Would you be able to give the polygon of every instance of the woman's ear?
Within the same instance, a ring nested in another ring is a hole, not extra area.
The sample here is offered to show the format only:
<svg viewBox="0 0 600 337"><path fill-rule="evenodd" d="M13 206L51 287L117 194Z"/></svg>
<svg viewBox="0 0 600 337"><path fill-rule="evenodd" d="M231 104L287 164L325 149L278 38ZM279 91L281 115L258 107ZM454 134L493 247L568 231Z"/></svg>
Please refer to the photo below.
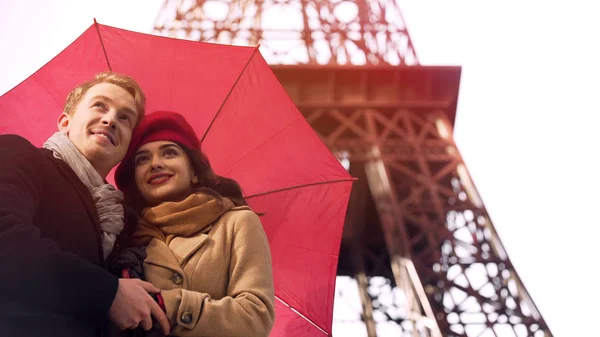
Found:
<svg viewBox="0 0 600 337"><path fill-rule="evenodd" d="M199 183L199 179L198 179L197 175L194 175L192 179L192 184L197 184Z"/></svg>

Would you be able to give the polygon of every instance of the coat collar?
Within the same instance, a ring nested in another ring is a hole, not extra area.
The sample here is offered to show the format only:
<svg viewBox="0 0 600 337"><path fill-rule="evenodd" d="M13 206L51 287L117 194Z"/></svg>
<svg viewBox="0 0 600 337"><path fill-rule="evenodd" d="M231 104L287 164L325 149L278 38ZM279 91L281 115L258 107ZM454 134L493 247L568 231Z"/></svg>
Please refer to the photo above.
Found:
<svg viewBox="0 0 600 337"><path fill-rule="evenodd" d="M150 241L146 249L148 257L146 258L145 262L167 268L176 271L182 271L182 269L189 260L191 256L195 253L208 241L209 237L207 233L200 233L191 237L176 237L172 239L168 245L164 242L155 238Z"/></svg>
<svg viewBox="0 0 600 337"><path fill-rule="evenodd" d="M162 240L155 237L149 242L146 249L147 253L147 257L144 262L156 265L176 271L181 272L183 267L187 264L192 255L196 253L200 248L210 240L209 235L214 226L211 224L200 232L192 236L187 237L183 236L176 236L169 240L169 244ZM241 210L252 210L247 206L232 207L230 211Z"/></svg>

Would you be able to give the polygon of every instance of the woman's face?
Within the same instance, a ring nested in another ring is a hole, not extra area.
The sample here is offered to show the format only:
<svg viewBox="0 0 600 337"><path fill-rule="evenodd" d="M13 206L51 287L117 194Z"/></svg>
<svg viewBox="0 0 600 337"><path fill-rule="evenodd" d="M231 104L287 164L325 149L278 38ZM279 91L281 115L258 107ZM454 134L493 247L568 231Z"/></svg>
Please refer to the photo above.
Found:
<svg viewBox="0 0 600 337"><path fill-rule="evenodd" d="M134 161L135 165L135 181L142 197L150 206L154 206L166 201L180 201L186 198L191 192L192 183L195 178L193 169L189 158L187 154L180 146L173 142L169 141L156 141L154 142L146 143L137 150Z"/></svg>

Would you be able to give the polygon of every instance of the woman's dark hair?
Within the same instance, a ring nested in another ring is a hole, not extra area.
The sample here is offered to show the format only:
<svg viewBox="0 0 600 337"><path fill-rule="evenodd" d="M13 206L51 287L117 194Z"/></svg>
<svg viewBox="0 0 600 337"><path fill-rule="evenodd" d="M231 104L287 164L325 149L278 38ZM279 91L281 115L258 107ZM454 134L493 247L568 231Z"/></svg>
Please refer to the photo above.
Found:
<svg viewBox="0 0 600 337"><path fill-rule="evenodd" d="M248 204L244 197L242 189L238 182L232 179L217 175L213 170L207 157L204 153L187 147L183 145L178 144L188 155L195 173L198 178L198 183L193 185L193 192L202 192L213 195L217 198L225 197L231 200L235 206L244 206Z"/></svg>
<svg viewBox="0 0 600 337"><path fill-rule="evenodd" d="M177 143L186 153L190 159L191 165L194 170L195 174L198 178L198 182L192 186L192 193L197 192L202 192L210 195L218 199L225 197L231 200L235 206L244 206L248 204L243 195L243 191L238 182L232 179L217 175L212 168L207 156L203 153L199 151ZM140 193L134 181L128 187L123 190L126 204L130 206L138 216L145 206L145 202Z"/></svg>

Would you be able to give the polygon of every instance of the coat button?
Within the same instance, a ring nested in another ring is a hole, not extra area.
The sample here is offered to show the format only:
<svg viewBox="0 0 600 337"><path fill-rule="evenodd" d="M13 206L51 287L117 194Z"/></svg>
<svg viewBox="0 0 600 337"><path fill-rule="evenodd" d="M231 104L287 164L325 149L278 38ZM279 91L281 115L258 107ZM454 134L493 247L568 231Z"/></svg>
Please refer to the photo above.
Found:
<svg viewBox="0 0 600 337"><path fill-rule="evenodd" d="M177 272L175 272L172 277L171 280L176 284L181 284L183 280L183 278L181 274Z"/></svg>
<svg viewBox="0 0 600 337"><path fill-rule="evenodd" d="M184 312L181 317L181 321L184 323L189 323L191 322L193 317L191 313L189 312Z"/></svg>

